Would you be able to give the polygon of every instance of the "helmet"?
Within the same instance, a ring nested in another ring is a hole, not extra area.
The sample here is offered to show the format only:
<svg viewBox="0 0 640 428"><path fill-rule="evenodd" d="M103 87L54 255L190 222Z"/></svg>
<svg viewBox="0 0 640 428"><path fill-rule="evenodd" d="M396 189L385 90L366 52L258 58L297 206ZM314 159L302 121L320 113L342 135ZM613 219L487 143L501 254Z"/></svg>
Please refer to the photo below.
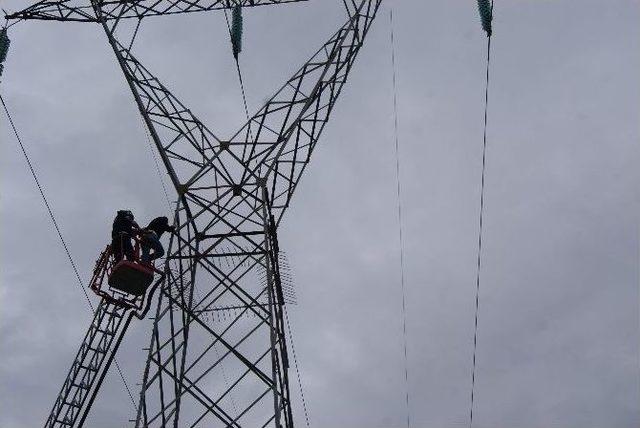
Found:
<svg viewBox="0 0 640 428"><path fill-rule="evenodd" d="M116 212L119 217L130 218L132 221L134 217L133 213L129 210L120 210Z"/></svg>

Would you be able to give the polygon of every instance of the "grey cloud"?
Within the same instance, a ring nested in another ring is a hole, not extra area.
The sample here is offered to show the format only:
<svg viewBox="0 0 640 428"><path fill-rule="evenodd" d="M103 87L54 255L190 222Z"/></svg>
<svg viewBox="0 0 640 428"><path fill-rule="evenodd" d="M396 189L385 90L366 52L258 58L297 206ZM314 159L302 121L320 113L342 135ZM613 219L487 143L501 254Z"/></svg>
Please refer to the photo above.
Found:
<svg viewBox="0 0 640 428"><path fill-rule="evenodd" d="M492 59L484 249L480 309L476 403L477 428L630 428L640 426L638 185L640 89L639 2L541 1L496 2ZM482 126L485 42L473 2L404 0L385 4L279 233L293 268L299 304L289 308L312 427L388 428L405 426L404 394L388 8L395 7L406 268L409 366L412 427L432 428L468 426ZM15 25L2 88L84 279L107 238L114 210L128 206L142 219L169 212L136 109L100 30L91 26L33 22ZM50 408L91 316L3 117L2 134L2 263L0 293L0 426L10 428L39 426ZM237 129L244 115L221 14L157 19L145 24L138 42L142 60L223 136ZM301 5L264 8L246 13L245 50L241 57L251 111L256 109L330 33L341 19L340 2L314 1ZM126 426L132 406L116 374L110 373L88 424L92 427ZM134 324L118 356L130 385L140 378L150 322ZM304 425L299 393L293 384L296 423ZM12 1L2 7L19 10L26 2Z"/></svg>

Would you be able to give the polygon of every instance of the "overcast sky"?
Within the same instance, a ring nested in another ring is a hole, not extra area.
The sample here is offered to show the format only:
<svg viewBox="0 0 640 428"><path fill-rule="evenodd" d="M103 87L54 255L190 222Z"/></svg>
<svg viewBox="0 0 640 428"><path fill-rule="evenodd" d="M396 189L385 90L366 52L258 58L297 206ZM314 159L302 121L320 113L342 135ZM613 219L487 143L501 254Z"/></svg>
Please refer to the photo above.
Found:
<svg viewBox="0 0 640 428"><path fill-rule="evenodd" d="M299 303L289 308L312 428L400 428L406 420L391 76L389 7L394 6L405 244L410 407L412 428L467 427L470 394L484 91L485 42L473 0L404 0L384 3L281 228L279 238L292 266ZM497 0L495 8L488 137L484 242L477 362L475 428L637 428L640 424L639 230L640 184L640 0ZM108 238L114 211L130 207L142 221L169 213L136 107L101 30L97 25L25 22L10 29L11 44L1 88L85 281ZM43 424L92 317L3 114L1 124L0 428L36 427ZM242 123L243 110L222 14L213 13L146 20L137 43L139 58L219 135L228 135ZM244 50L240 57L252 112L345 20L340 0L312 0L307 3L246 10ZM99 428L126 426L133 412L119 377L109 374L87 425ZM140 381L150 321L134 322L118 355L130 385ZM305 426L296 384L292 385L297 426ZM18 10L30 3L22 0L2 0L2 9Z"/></svg>

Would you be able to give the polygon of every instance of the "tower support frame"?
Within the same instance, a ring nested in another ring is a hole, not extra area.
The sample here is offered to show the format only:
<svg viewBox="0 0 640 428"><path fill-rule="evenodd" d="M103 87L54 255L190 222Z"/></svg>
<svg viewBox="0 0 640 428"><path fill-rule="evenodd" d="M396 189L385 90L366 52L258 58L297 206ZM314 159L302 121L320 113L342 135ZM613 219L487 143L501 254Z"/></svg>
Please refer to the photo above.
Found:
<svg viewBox="0 0 640 428"><path fill-rule="evenodd" d="M154 0L90 0L90 7L72 7L67 0L43 0L9 18L92 22L101 25L178 197L173 223L176 228L169 247L152 327L135 420L135 427L169 426L294 427L288 376L289 365L283 315L285 303L279 265L278 227L302 176L379 9L382 0L343 0L347 14L347 20L230 139L220 139L181 102L163 83L132 54L131 45L121 43L120 24L128 18L246 6L294 2L299 0ZM82 426L91 404L80 418L53 426ZM117 346L106 351L114 356Z"/></svg>

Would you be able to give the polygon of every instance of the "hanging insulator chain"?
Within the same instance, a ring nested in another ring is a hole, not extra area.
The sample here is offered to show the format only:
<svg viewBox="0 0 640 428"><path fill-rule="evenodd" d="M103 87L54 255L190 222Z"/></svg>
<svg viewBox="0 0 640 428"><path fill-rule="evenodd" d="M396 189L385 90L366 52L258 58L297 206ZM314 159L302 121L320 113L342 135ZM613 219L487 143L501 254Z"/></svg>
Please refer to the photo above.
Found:
<svg viewBox="0 0 640 428"><path fill-rule="evenodd" d="M10 40L7 34L7 27L0 29L0 76L2 76L4 66L4 62L6 58L9 48L10 44Z"/></svg>
<svg viewBox="0 0 640 428"><path fill-rule="evenodd" d="M483 30L487 33L487 37L492 35L492 5L490 0L477 0L478 9L481 19L482 26Z"/></svg>
<svg viewBox="0 0 640 428"><path fill-rule="evenodd" d="M242 50L242 41L243 25L242 8L240 5L236 5L232 11L231 39L233 54L237 60L239 54Z"/></svg>

